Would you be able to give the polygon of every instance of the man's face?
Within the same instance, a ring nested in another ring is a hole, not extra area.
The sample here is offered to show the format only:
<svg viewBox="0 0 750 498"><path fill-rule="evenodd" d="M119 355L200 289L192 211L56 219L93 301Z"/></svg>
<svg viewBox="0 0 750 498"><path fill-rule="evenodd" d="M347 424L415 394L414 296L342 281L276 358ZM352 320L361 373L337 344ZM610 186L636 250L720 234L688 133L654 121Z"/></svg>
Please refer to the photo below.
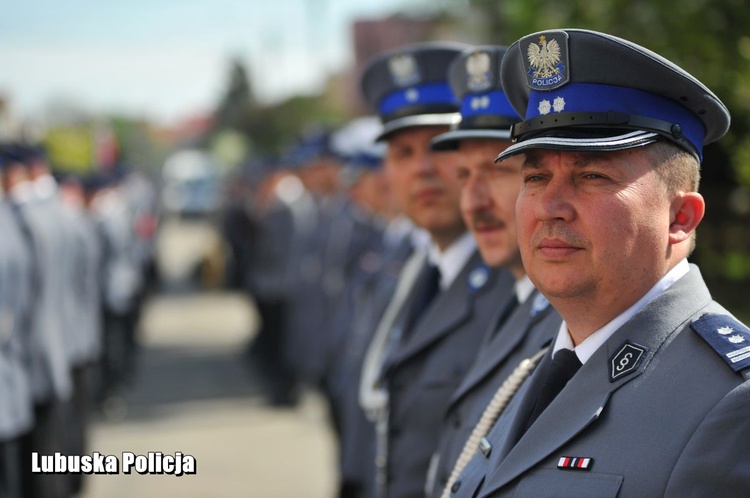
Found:
<svg viewBox="0 0 750 498"><path fill-rule="evenodd" d="M523 156L517 156L496 164L494 160L498 153L505 149L511 143L498 140L464 140L460 142L457 174L462 187L461 194L461 210L466 223L475 238L484 261L491 266L521 266L518 244L515 211L516 201L521 185L520 167Z"/></svg>
<svg viewBox="0 0 750 498"><path fill-rule="evenodd" d="M447 131L447 127L432 126L408 128L394 133L388 140L388 147L385 163L385 169L396 200L405 214L419 226L427 230L438 244L451 242L465 230L459 207L460 186L455 172L457 152L434 152L429 149L430 139Z"/></svg>
<svg viewBox="0 0 750 498"><path fill-rule="evenodd" d="M587 153L535 150L527 153L522 166L522 185L517 204L520 249L526 271L539 289L555 304L557 299L579 298L602 311L611 309L615 317L648 291L666 272L665 264L669 249L670 201L645 152L640 148L616 152Z"/></svg>
<svg viewBox="0 0 750 498"><path fill-rule="evenodd" d="M363 207L372 213L384 216L389 219L394 216L393 205L391 198L390 186L382 169L366 172L361 175L350 189L349 195L355 203Z"/></svg>

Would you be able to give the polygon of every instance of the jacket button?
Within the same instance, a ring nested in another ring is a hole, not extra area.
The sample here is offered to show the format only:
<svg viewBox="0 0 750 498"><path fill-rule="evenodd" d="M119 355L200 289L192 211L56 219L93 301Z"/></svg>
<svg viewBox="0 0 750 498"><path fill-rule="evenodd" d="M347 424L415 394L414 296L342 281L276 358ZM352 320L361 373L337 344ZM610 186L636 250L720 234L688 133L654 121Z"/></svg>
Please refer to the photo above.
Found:
<svg viewBox="0 0 750 498"><path fill-rule="evenodd" d="M461 481L455 481L451 488L451 492L454 493L458 492L461 486Z"/></svg>

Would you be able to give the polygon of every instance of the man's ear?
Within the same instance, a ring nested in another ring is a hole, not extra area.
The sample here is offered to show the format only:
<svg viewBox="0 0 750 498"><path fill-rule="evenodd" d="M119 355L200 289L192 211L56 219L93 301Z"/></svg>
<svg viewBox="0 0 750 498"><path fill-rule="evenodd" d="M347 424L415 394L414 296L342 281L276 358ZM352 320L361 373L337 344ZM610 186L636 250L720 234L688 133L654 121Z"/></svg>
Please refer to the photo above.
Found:
<svg viewBox="0 0 750 498"><path fill-rule="evenodd" d="M701 194L694 192L679 192L672 201L671 205L670 216L669 239L670 244L676 244L688 240L702 220L705 213L705 202Z"/></svg>

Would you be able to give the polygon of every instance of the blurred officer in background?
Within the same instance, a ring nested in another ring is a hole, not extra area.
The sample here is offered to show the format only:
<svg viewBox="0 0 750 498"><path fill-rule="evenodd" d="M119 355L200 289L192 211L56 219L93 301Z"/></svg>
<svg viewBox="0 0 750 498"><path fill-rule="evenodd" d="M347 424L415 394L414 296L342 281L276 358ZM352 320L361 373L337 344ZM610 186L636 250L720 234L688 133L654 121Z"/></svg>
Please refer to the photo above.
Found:
<svg viewBox="0 0 750 498"><path fill-rule="evenodd" d="M331 346L329 391L332 398L332 410L338 425L340 497L361 496L367 479L372 480L373 473L366 470L373 466L375 437L373 425L365 418L358 400L361 367L366 349L391 297L403 264L413 249L410 237L413 225L395 210L389 185L382 169L382 159L385 151L384 144L373 142L382 129L379 119L367 117L353 121L350 126L361 130L354 149L350 152L342 170L353 207L352 211L365 223L377 230L377 237L371 238L369 247L359 254L354 266L348 273L346 286L330 326Z"/></svg>
<svg viewBox="0 0 750 498"><path fill-rule="evenodd" d="M30 461L22 451L22 438L31 432L34 422L34 399L31 386L31 371L29 362L32 316L34 310L32 253L27 238L22 232L6 190L9 181L6 170L17 159L6 154L7 144L0 147L0 227L3 235L0 239L0 496L11 498L24 498L30 490L23 488L23 478Z"/></svg>
<svg viewBox="0 0 750 498"><path fill-rule="evenodd" d="M259 185L266 172L264 171L267 161L255 160L231 173L225 184L225 195L220 218L220 229L227 248L224 285L229 290L243 291L248 289L248 277L257 243L260 238L257 213L254 205L257 201Z"/></svg>
<svg viewBox="0 0 750 498"><path fill-rule="evenodd" d="M62 224L55 212L59 207L54 199L54 181L50 182L41 165L33 173L37 175L38 183L32 182L32 169L28 165L36 159L37 153L27 146L16 144L5 149L7 164L4 170L6 191L33 258L32 294L35 299L29 331L30 380L35 404L35 423L31 431L22 441L22 462L30 462L32 451L43 455L65 454L68 448L65 424L71 421L66 411L72 409L70 404L73 394L72 368L68 346L73 339L73 331L64 329L68 325L63 296L67 291L67 248ZM58 497L70 495L70 480L67 474L31 474L31 465L23 465L24 477L24 496Z"/></svg>
<svg viewBox="0 0 750 498"><path fill-rule="evenodd" d="M593 31L569 29L532 33L510 46L501 64L501 79L509 101L526 119L512 128L515 142L498 156L500 162L523 152L522 187L516 204L520 250L527 273L564 319L552 345L536 358L539 362L481 442L451 490L451 496L479 497L520 496L674 497L695 496L745 497L750 483L750 458L746 447L750 436L750 330L712 299L698 268L686 261L694 247L695 230L703 218L706 203L697 191L703 146L721 138L729 129L730 117L725 105L702 83L671 62L631 42Z"/></svg>
<svg viewBox="0 0 750 498"><path fill-rule="evenodd" d="M339 161L330 147L330 131L316 128L304 133L300 142L296 144L289 160L295 166L295 175L302 188L296 192L291 207L294 215L293 236L288 267L290 299L286 317L284 354L299 379L308 386L319 387L323 381L325 353L328 347L324 327L330 305L329 285L333 280L326 276L327 271L332 271L332 277L336 276L335 269L328 266L334 262L326 260L326 251L336 206L334 195L338 189Z"/></svg>
<svg viewBox="0 0 750 498"><path fill-rule="evenodd" d="M440 438L428 479L428 489L434 497L445 496L455 482L449 482L453 470L471 434L495 392L521 361L533 355L553 338L559 328L561 319L548 302L534 287L523 267L517 241L515 206L521 184L520 168L522 159L518 157L499 164L494 163L497 152L510 145L510 128L521 119L509 103L500 83L499 72L501 61L506 51L506 47L482 46L467 50L451 64L449 75L452 91L461 104L461 120L456 129L434 138L431 147L436 150L457 150L460 156L458 174L461 184L461 208L466 223L476 240L484 261L490 266L509 268L516 280L514 289L518 304L487 324L487 330L480 352L466 376L452 396L440 430ZM471 448L471 456L476 451L478 440Z"/></svg>
<svg viewBox="0 0 750 498"><path fill-rule="evenodd" d="M123 175L120 171L93 173L85 182L86 203L93 219L100 242L101 256L99 291L101 296L103 333L102 342L101 382L97 397L105 414L115 415L122 409L120 392L133 375L137 350L137 324L145 290L144 254L138 250L138 240L134 232L135 218L131 203L123 186Z"/></svg>
<svg viewBox="0 0 750 498"><path fill-rule="evenodd" d="M456 44L429 43L409 46L377 56L365 68L362 80L364 95L383 119L384 129L379 138L387 141L385 167L399 205L415 224L429 233L430 241L427 253L416 253L405 267L394 297L394 314L387 310L369 347L362 372L361 399L364 407L376 421L378 433L376 463L378 470L378 495L393 497L424 496L429 461L435 449L441 420L449 399L474 360L489 320L513 300L513 276L508 272L496 272L485 265L461 216L459 205L460 186L456 172L458 156L454 153L432 152L429 147L431 139L444 132L459 118L458 107L447 82L449 63L468 46Z"/></svg>
<svg viewBox="0 0 750 498"><path fill-rule="evenodd" d="M260 315L260 326L249 350L250 361L260 375L270 404L280 406L294 405L297 400L297 377L285 353L288 338L286 322L292 294L290 272L295 226L305 220L305 206L310 202L299 178L291 172L274 163L264 165L265 175L260 181L252 201L251 215L256 228L246 272L246 284Z"/></svg>
<svg viewBox="0 0 750 498"><path fill-rule="evenodd" d="M58 265L63 271L62 286L60 293L61 313L58 317L62 322L73 390L71 399L66 404L64 411L64 435L67 454L78 455L84 453L86 426L91 395L90 370L99 353L99 320L100 306L97 285L99 280L99 241L88 218L83 214L81 197L73 202L66 202L52 173L51 166L44 150L40 147L31 147L27 159L29 174L41 203L48 205L48 215L58 228L61 244L58 248ZM75 473L69 475L72 493L76 493L81 489L83 474ZM73 200L69 190L68 200Z"/></svg>
<svg viewBox="0 0 750 498"><path fill-rule="evenodd" d="M335 429L340 433L340 414L333 390L338 372L338 352L349 331L349 327L343 324L350 322L353 310L342 303L350 297L345 290L357 272L360 258L380 245L383 226L379 214L371 209L378 207L378 201L373 198L383 178L374 171L379 163L383 148L375 151L374 141L382 128L377 117L368 116L352 120L332 133L329 144L342 164L338 172L338 188L329 199L327 230L322 248L322 266L323 270L321 284L327 307L322 328L316 332L317 339L326 345L320 358L323 389L330 402L332 419Z"/></svg>
<svg viewBox="0 0 750 498"><path fill-rule="evenodd" d="M74 385L72 419L68 425L71 434L76 433L71 442L70 454L88 454L88 447L86 438L89 413L92 408L102 354L102 308L100 292L101 270L101 240L98 235L92 218L86 209L84 192L80 180L72 175L64 175L59 182L61 205L60 213L65 217L73 244L72 259L68 269L68 294L72 295L69 303L72 326L77 329L77 341L71 355L72 373ZM74 492L81 491L83 474L71 474Z"/></svg>

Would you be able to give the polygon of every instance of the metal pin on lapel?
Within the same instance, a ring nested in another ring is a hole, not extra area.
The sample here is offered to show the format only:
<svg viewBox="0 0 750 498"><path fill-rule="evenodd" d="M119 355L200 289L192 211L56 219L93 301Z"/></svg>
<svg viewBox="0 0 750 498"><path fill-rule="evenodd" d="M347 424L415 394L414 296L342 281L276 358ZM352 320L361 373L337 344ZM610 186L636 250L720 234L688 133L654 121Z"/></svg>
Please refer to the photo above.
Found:
<svg viewBox="0 0 750 498"><path fill-rule="evenodd" d="M479 445L479 449L481 452L485 457L485 458L489 458L490 455L492 450L492 446L490 442L485 438L487 437L483 437L480 442Z"/></svg>

